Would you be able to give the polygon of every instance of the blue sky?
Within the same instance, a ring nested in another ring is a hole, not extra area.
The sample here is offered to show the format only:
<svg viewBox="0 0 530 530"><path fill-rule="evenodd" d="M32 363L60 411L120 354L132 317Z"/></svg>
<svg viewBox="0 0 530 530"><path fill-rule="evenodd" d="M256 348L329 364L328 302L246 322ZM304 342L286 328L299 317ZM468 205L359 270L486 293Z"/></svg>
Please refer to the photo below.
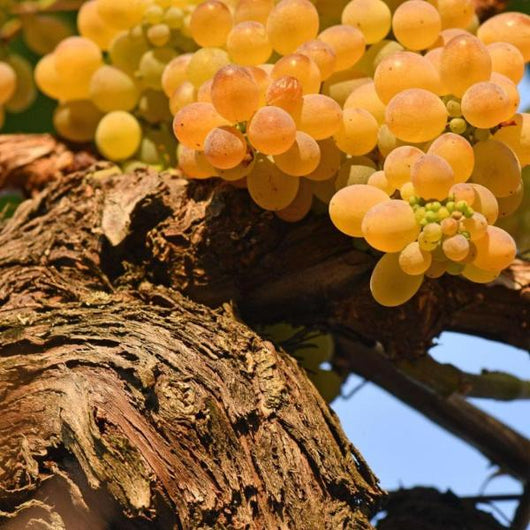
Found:
<svg viewBox="0 0 530 530"><path fill-rule="evenodd" d="M347 435L361 452L379 478L383 487L388 490L419 485L433 486L443 491L450 489L460 495L477 495L482 491L489 494L518 493L522 490L520 483L510 477L502 476L494 478L485 485L486 480L495 470L487 459L473 448L439 427L370 382L348 400L339 398L331 405L339 416ZM452 333L443 333L431 353L439 361L453 364L469 372L479 372L482 368L505 371L530 380L530 359L528 353L522 350L474 337ZM530 438L530 401L503 402L473 399L473 403ZM530 79L528 75L521 86L522 99L521 109L530 108ZM517 503L496 503L496 508L511 518ZM352 375L343 391L345 395L363 380ZM495 515L503 522L502 515L494 511Z"/></svg>

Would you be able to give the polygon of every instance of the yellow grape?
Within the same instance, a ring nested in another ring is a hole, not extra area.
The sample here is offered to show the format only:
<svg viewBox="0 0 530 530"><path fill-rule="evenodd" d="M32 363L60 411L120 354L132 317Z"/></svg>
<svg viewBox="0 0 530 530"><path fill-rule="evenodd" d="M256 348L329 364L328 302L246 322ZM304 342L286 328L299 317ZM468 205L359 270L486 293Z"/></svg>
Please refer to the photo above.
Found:
<svg viewBox="0 0 530 530"><path fill-rule="evenodd" d="M448 28L441 31L439 37L436 41L431 47L431 49L438 47L445 47L449 41L458 36L465 35L471 35L472 33L462 28Z"/></svg>
<svg viewBox="0 0 530 530"><path fill-rule="evenodd" d="M333 50L336 56L335 71L340 71L348 69L357 63L364 53L365 49L365 40L361 31L349 25L336 25L327 28L318 35L318 39L329 45Z"/></svg>
<svg viewBox="0 0 530 530"><path fill-rule="evenodd" d="M484 44L476 37L472 35L463 34L455 37L446 44L442 53L440 71L442 84L448 89L450 93L458 97L462 97L465 91L474 84L483 81L488 81L490 77L492 69L492 62L488 51Z"/></svg>
<svg viewBox="0 0 530 530"><path fill-rule="evenodd" d="M510 119L516 113L519 107L520 101L520 96L519 91L516 84L510 79L502 74L496 72L492 72L490 79L490 81L498 86L502 87L506 93L509 101L509 110L507 110L506 114Z"/></svg>
<svg viewBox="0 0 530 530"><path fill-rule="evenodd" d="M445 239L442 244L442 248L444 253L447 258L453 261L458 262L462 261L468 256L470 248L469 242L462 234L457 234L452 236Z"/></svg>
<svg viewBox="0 0 530 530"><path fill-rule="evenodd" d="M149 49L149 45L143 34L137 35L130 32L121 32L116 38L111 41L108 49L110 58L112 65L122 70L131 76L135 75L141 58Z"/></svg>
<svg viewBox="0 0 530 530"><path fill-rule="evenodd" d="M59 43L66 38L72 35L72 29L63 19L50 15L36 14L38 15L28 15L21 18L22 23L23 39L28 48L39 55L44 55L52 52Z"/></svg>
<svg viewBox="0 0 530 530"><path fill-rule="evenodd" d="M337 174L335 181L335 188L339 190L347 186L358 184L367 184L370 176L375 172L375 168L370 159L362 160L364 157L353 157L346 160L341 166Z"/></svg>
<svg viewBox="0 0 530 530"><path fill-rule="evenodd" d="M266 25L269 40L274 50L283 55L291 53L299 46L305 42L314 39L318 33L319 23L319 15L314 5L308 0L282 0L272 8L269 14Z"/></svg>
<svg viewBox="0 0 530 530"><path fill-rule="evenodd" d="M99 109L95 107L91 101L85 100L78 100L62 103L56 108L53 115L53 121L54 127L60 136L74 142L89 142L94 138L95 132L100 119L103 115Z"/></svg>
<svg viewBox="0 0 530 530"><path fill-rule="evenodd" d="M455 182L466 182L472 174L475 161L474 152L470 144L463 136L448 132L443 134L433 141L428 150L429 154L437 155L443 158L449 163L453 170L454 174Z"/></svg>
<svg viewBox="0 0 530 530"><path fill-rule="evenodd" d="M5 62L0 62L0 105L4 105L14 94L17 86L17 80L16 73L12 66Z"/></svg>
<svg viewBox="0 0 530 530"><path fill-rule="evenodd" d="M448 261L437 261L433 259L431 265L427 271L426 270L425 275L429 278L438 278L442 276L447 270L449 263Z"/></svg>
<svg viewBox="0 0 530 530"><path fill-rule="evenodd" d="M396 148L389 153L385 159L383 168L389 185L394 189L400 188L402 185L411 180L411 172L413 164L425 153L418 148L413 146L405 145Z"/></svg>
<svg viewBox="0 0 530 530"><path fill-rule="evenodd" d="M473 85L467 89L462 98L461 105L462 113L467 122L476 127L481 128L492 128L508 118L512 115L510 101L504 89L500 86L491 82L480 82Z"/></svg>
<svg viewBox="0 0 530 530"><path fill-rule="evenodd" d="M486 187L497 197L506 197L515 193L521 182L521 168L518 159L510 148L503 143L493 139L479 142L474 146L475 158L475 166L471 177L473 181Z"/></svg>
<svg viewBox="0 0 530 530"><path fill-rule="evenodd" d="M298 192L300 182L299 178L289 176L284 173L273 163L267 157L259 158L255 163L251 172L247 177L247 186L251 197L259 206L266 210L275 211L281 210L287 207L295 198Z"/></svg>
<svg viewBox="0 0 530 530"><path fill-rule="evenodd" d="M370 281L370 289L375 300L380 304L387 307L393 307L401 305L411 299L419 289L423 281L423 275L411 275L404 273L399 264L399 254L395 253L388 253L381 258L376 265L372 273Z"/></svg>
<svg viewBox="0 0 530 530"><path fill-rule="evenodd" d="M297 131L295 141L291 147L283 153L274 156L274 161L279 168L285 173L292 176L304 176L309 174L317 168L320 161L320 150L317 141L309 135L301 131Z"/></svg>
<svg viewBox="0 0 530 530"><path fill-rule="evenodd" d="M470 236L470 240L474 242L485 236L487 232L488 222L484 215L478 212L474 212L470 218L465 218L461 220L461 225L464 231L468 232Z"/></svg>
<svg viewBox="0 0 530 530"><path fill-rule="evenodd" d="M206 137L204 143L204 153L206 158L215 168L224 169L230 169L240 164L243 160L247 152L247 144L244 136L239 130L233 127L224 126L226 127L217 127L211 130Z"/></svg>
<svg viewBox="0 0 530 530"><path fill-rule="evenodd" d="M320 76L321 80L326 80L333 74L336 68L336 55L332 47L323 41L318 39L305 42L297 48L296 52L306 56L313 60L318 67L320 72Z"/></svg>
<svg viewBox="0 0 530 530"><path fill-rule="evenodd" d="M369 81L369 78L357 78L348 80L335 82L329 84L327 80L322 87L322 93L329 96L336 101L339 105L343 106L348 97L355 88ZM333 77L338 74L334 74Z"/></svg>
<svg viewBox="0 0 530 530"><path fill-rule="evenodd" d="M384 59L394 53L404 51L404 47L395 40L386 39L374 44L368 48L360 61L355 65L356 69L360 69L368 75L372 77L375 70Z"/></svg>
<svg viewBox="0 0 530 530"><path fill-rule="evenodd" d="M96 0L99 14L105 24L122 29L128 29L141 22L146 5L143 0Z"/></svg>
<svg viewBox="0 0 530 530"><path fill-rule="evenodd" d="M383 157L387 157L390 153L392 151L398 147L408 145L395 137L395 136L384 122L379 128L378 133L378 137L377 141L378 145L378 149Z"/></svg>
<svg viewBox="0 0 530 530"><path fill-rule="evenodd" d="M102 57L101 52L97 45L89 39L77 36L73 36L65 39L57 46L54 53L55 59L55 66L59 75L68 75L71 80L76 76L89 77L98 68L102 65Z"/></svg>
<svg viewBox="0 0 530 530"><path fill-rule="evenodd" d="M399 190L401 198L406 201L408 201L417 194L412 182L407 182L401 186ZM385 185L389 186L388 185L388 182L385 176Z"/></svg>
<svg viewBox="0 0 530 530"><path fill-rule="evenodd" d="M451 91L443 85L441 78L441 60L443 52L443 47L437 47L430 50L425 54L424 58L431 63L436 73L436 86L432 91L441 96L448 95Z"/></svg>
<svg viewBox="0 0 530 530"><path fill-rule="evenodd" d="M389 195L390 195L394 192L395 188L389 183L384 171L382 169L371 174L368 179L367 184L376 187L380 189Z"/></svg>
<svg viewBox="0 0 530 530"><path fill-rule="evenodd" d="M360 155L368 153L376 146L377 142L378 125L376 120L367 110L351 108L343 111L342 121L334 137L338 147L347 154L354 155Z"/></svg>
<svg viewBox="0 0 530 530"><path fill-rule="evenodd" d="M77 14L77 24L78 30L81 36L88 38L96 43L101 50L105 51L109 49L110 44L121 30L106 23L99 14L98 3L96 0L83 2Z"/></svg>
<svg viewBox="0 0 530 530"><path fill-rule="evenodd" d="M319 163L315 170L304 176L308 179L315 181L321 181L328 180L336 175L341 165L341 152L337 147L332 137L318 142L320 153L320 158Z"/></svg>
<svg viewBox="0 0 530 530"><path fill-rule="evenodd" d="M302 109L303 99L303 93L302 86L298 80L291 76L282 76L271 82L266 91L266 104L276 106L281 108L290 114L294 118L298 120Z"/></svg>
<svg viewBox="0 0 530 530"><path fill-rule="evenodd" d="M400 252L398 261L402 271L409 275L420 275L425 273L431 265L432 261L432 253L424 251L420 247L417 241L410 243Z"/></svg>
<svg viewBox="0 0 530 530"><path fill-rule="evenodd" d="M518 12L506 12L495 16L486 21L478 28L477 35L480 40L486 44L490 44L494 42L507 42L517 47L524 57L525 62L530 61L530 17L526 14Z"/></svg>
<svg viewBox="0 0 530 530"><path fill-rule="evenodd" d="M271 79L274 80L287 75L294 77L301 83L304 94L315 93L319 92L321 81L319 68L312 59L304 55L297 53L292 53L281 58L273 67L271 73Z"/></svg>
<svg viewBox="0 0 530 530"><path fill-rule="evenodd" d="M327 180L315 181L311 181L311 185L314 196L320 201L325 204L329 204L329 203L336 192L336 189L334 183L334 177Z"/></svg>
<svg viewBox="0 0 530 530"><path fill-rule="evenodd" d="M342 110L338 104L330 97L320 94L309 94L304 96L300 116L298 122L298 128L302 131L310 135L317 140L322 140L331 136L336 133L341 125Z"/></svg>
<svg viewBox="0 0 530 530"><path fill-rule="evenodd" d="M432 140L441 134L445 128L447 120L447 111L441 99L433 93L423 89L407 89L399 93L390 100L385 111L385 119L389 128L395 136L403 141L417 143Z"/></svg>
<svg viewBox="0 0 530 530"><path fill-rule="evenodd" d="M375 71L373 83L378 96L383 103L388 104L391 99L400 92L407 89L416 88L421 88L435 93L439 85L439 77L433 65L424 57L412 52L405 51L393 53L381 61Z"/></svg>
<svg viewBox="0 0 530 530"><path fill-rule="evenodd" d="M259 104L259 89L257 85L250 74L245 68L234 65L229 65L220 69L213 78L210 92L213 104L219 114L231 122L234 123L246 121L252 116L257 109Z"/></svg>
<svg viewBox="0 0 530 530"><path fill-rule="evenodd" d="M430 3L435 6L440 15L442 23L442 28L468 28L472 22L475 14L475 8L473 0L429 0Z"/></svg>
<svg viewBox="0 0 530 530"><path fill-rule="evenodd" d="M421 233L422 237L426 242L433 243L438 243L442 237L443 231L439 223L431 222L426 225L423 229Z"/></svg>
<svg viewBox="0 0 530 530"><path fill-rule="evenodd" d="M390 30L391 26L391 12L387 5L381 0L352 0L343 8L341 22L346 25L350 25L359 29L363 34L367 44L372 44L383 40Z"/></svg>
<svg viewBox="0 0 530 530"><path fill-rule="evenodd" d="M481 269L494 272L502 270L509 266L515 257L516 253L516 245L512 237L501 228L494 226L488 226L486 235L475 242L476 252L476 256L472 264Z"/></svg>
<svg viewBox="0 0 530 530"><path fill-rule="evenodd" d="M343 188L337 191L333 196L329 204L329 213L332 223L342 232L353 237L363 237L363 233L361 227L363 219L368 210L374 206L385 201L389 201L389 197L386 193L379 189L365 184L354 184Z"/></svg>
<svg viewBox="0 0 530 530"><path fill-rule="evenodd" d="M448 195L452 196L455 203L460 201L464 201L469 205L467 206L472 206L474 202L476 197L474 189L472 185L467 183L455 183L449 190Z"/></svg>
<svg viewBox="0 0 530 530"><path fill-rule="evenodd" d="M399 252L410 243L416 240L419 233L419 228L415 217L414 212L408 203L402 200L389 200L391 201L382 202L371 207L366 213L363 219L361 227L363 235L367 242L373 247L384 252Z"/></svg>
<svg viewBox="0 0 530 530"><path fill-rule="evenodd" d="M208 161L203 151L199 151L188 147L181 143L177 148L177 153L178 167L188 178L199 179L205 179L216 175L216 170Z"/></svg>
<svg viewBox="0 0 530 530"><path fill-rule="evenodd" d="M134 116L128 112L120 111L114 111L107 114L100 120L95 133L95 142L101 154L110 160L123 160L132 156L136 151L140 145L142 134L140 125Z"/></svg>
<svg viewBox="0 0 530 530"><path fill-rule="evenodd" d="M265 25L274 4L274 0L241 0L235 5L234 16L234 22L237 24L246 21L255 21Z"/></svg>
<svg viewBox="0 0 530 530"><path fill-rule="evenodd" d="M170 122L172 118L168 99L163 92L151 89L146 89L141 95L138 104L138 116L153 124L155 123Z"/></svg>
<svg viewBox="0 0 530 530"><path fill-rule="evenodd" d="M108 112L115 110L123 110L128 111L133 109L137 104L139 97L139 91L133 79L129 77L126 73L110 65L102 65L92 76L90 82L90 99L101 111Z"/></svg>
<svg viewBox="0 0 530 530"><path fill-rule="evenodd" d="M313 199L313 194L310 182L304 179L301 179L299 189L295 198L288 206L280 210L276 211L276 215L281 219L287 222L297 222L304 218L309 212L311 208Z"/></svg>
<svg viewBox="0 0 530 530"><path fill-rule="evenodd" d="M246 155L242 162L233 168L225 170L217 169L217 175L224 180L232 182L238 181L242 179L249 175L253 168L255 161L255 157L251 151L247 151ZM246 181L245 186L246 188Z"/></svg>
<svg viewBox="0 0 530 530"><path fill-rule="evenodd" d="M194 85L187 81L183 81L174 91L170 98L169 102L169 106L171 114L174 115L181 109L187 105L197 101L197 92Z"/></svg>
<svg viewBox="0 0 530 530"><path fill-rule="evenodd" d="M426 154L419 157L412 166L411 171L411 180L418 195L425 199L434 199L443 200L448 196L449 190L454 183L454 174L452 168L446 160L439 156L431 154Z"/></svg>
<svg viewBox="0 0 530 530"><path fill-rule="evenodd" d="M189 81L197 88L198 88L206 81L213 77L218 70L230 63L229 54L224 50L219 48L211 47L209 48L201 48L194 53L187 67L186 72Z"/></svg>
<svg viewBox="0 0 530 530"><path fill-rule="evenodd" d="M146 35L147 39L153 46L157 47L161 47L167 45L171 37L171 30L167 24L154 24L147 28Z"/></svg>
<svg viewBox="0 0 530 530"><path fill-rule="evenodd" d="M504 75L510 79L516 84L520 82L523 77L525 61L519 49L507 42L495 42L487 45L487 49L490 55L492 62L492 71L497 72Z"/></svg>
<svg viewBox="0 0 530 530"><path fill-rule="evenodd" d="M228 125L227 121L218 113L212 104L197 102L189 105L183 108L175 115L173 123L173 128L175 135L180 142L192 149L204 150L204 140L212 128Z"/></svg>
<svg viewBox="0 0 530 530"><path fill-rule="evenodd" d="M394 13L392 21L392 27L395 37L402 45L411 50L422 50L427 48L435 42L442 28L442 23L440 15L436 9L427 2L420 0L407 0L398 7Z"/></svg>
<svg viewBox="0 0 530 530"><path fill-rule="evenodd" d="M212 103L211 90L213 79L204 82L199 88L196 92L196 100L200 102L205 102Z"/></svg>
<svg viewBox="0 0 530 530"><path fill-rule="evenodd" d="M259 107L266 105L266 96L267 90L271 82L268 70L266 72L266 66L268 67L270 65L260 65L259 67L253 66L248 66L247 70L250 74L258 86L259 92Z"/></svg>
<svg viewBox="0 0 530 530"><path fill-rule="evenodd" d="M15 54L11 54L6 61L14 70L17 78L17 86L15 91L11 98L5 104L5 109L12 113L24 112L35 100L37 96L37 92L33 78L33 70L32 65L28 60L21 56Z"/></svg>
<svg viewBox="0 0 530 530"><path fill-rule="evenodd" d="M171 97L175 90L183 83L187 80L187 73L186 75L187 68L192 56L191 52L174 57L171 61L167 63L162 73L161 82L162 89L167 97Z"/></svg>
<svg viewBox="0 0 530 530"><path fill-rule="evenodd" d="M227 40L227 50L232 60L237 63L243 65L258 65L267 61L272 53L272 47L268 39L266 29L264 25L258 22L252 21L245 21L234 26L228 35Z"/></svg>
<svg viewBox="0 0 530 530"><path fill-rule="evenodd" d="M185 14L183 10L176 6L172 6L167 8L165 12L163 10L163 22L167 24L170 29L183 29ZM189 19L186 20L189 22Z"/></svg>
<svg viewBox="0 0 530 530"><path fill-rule="evenodd" d="M247 135L250 142L255 149L267 155L275 155L283 153L289 149L294 143L296 136L296 125L292 117L284 110L279 107L271 106L267 106L261 108L255 113L250 122L247 129Z"/></svg>
<svg viewBox="0 0 530 530"><path fill-rule="evenodd" d="M191 35L197 44L202 47L211 47L224 46L228 35L232 27L232 15L227 5L221 1L215 0L206 0L198 5L192 12L189 27Z"/></svg>
<svg viewBox="0 0 530 530"><path fill-rule="evenodd" d="M525 166L530 164L530 114L526 113L516 114L508 123L502 125L500 129L494 134L494 139L503 143L510 147L519 159L521 166Z"/></svg>
<svg viewBox="0 0 530 530"><path fill-rule="evenodd" d="M473 183L472 185L475 190L476 195L473 207L475 211L477 211L485 216L489 224L494 224L497 219L499 211L498 210L498 201L490 190L482 185Z"/></svg>
<svg viewBox="0 0 530 530"><path fill-rule="evenodd" d="M344 103L344 109L353 108L361 108L368 111L376 120L380 124L384 123L386 106L379 98L375 89L375 84L371 81L361 85L353 90Z"/></svg>
<svg viewBox="0 0 530 530"><path fill-rule="evenodd" d="M489 283L495 280L499 275L499 271L488 271L481 269L477 267L471 263L467 263L462 272L462 276L469 280L473 282L482 284Z"/></svg>
<svg viewBox="0 0 530 530"><path fill-rule="evenodd" d="M42 57L35 67L34 76L37 87L46 95L54 99L80 99L78 98L70 98L68 93L65 98L65 89L68 89L68 85L65 85L57 72L55 66L55 58L53 54L48 54Z"/></svg>
<svg viewBox="0 0 530 530"><path fill-rule="evenodd" d="M171 48L165 47L152 49L144 53L140 59L138 70L135 74L144 86L150 88L157 90L162 90L162 76L167 64L171 62L176 57L176 52Z"/></svg>

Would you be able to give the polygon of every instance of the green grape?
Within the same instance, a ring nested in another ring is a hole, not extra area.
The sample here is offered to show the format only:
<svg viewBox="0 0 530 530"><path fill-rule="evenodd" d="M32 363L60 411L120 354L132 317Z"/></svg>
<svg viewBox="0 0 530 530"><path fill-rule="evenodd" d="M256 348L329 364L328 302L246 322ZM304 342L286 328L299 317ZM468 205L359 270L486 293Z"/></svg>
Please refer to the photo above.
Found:
<svg viewBox="0 0 530 530"><path fill-rule="evenodd" d="M53 123L56 130L60 136L74 142L88 142L94 139L95 131L103 114L90 100L78 100L61 103L55 110L53 117Z"/></svg>
<svg viewBox="0 0 530 530"><path fill-rule="evenodd" d="M370 289L375 300L380 304L387 307L394 307L403 304L413 297L419 289L423 281L423 274L411 275L404 272L401 267L399 261L400 254L396 253L390 253L384 255L377 263L372 273L370 281Z"/></svg>
<svg viewBox="0 0 530 530"><path fill-rule="evenodd" d="M139 97L139 91L133 79L120 69L109 65L103 65L91 77L89 90L90 98L99 109L104 112L109 112L115 110L121 110L128 111L133 109L137 104Z"/></svg>
<svg viewBox="0 0 530 530"><path fill-rule="evenodd" d="M305 42L313 39L317 36L319 25L319 15L314 5L307 0L282 0L273 7L268 16L266 25L268 37L273 48L280 54L285 55L294 52L296 48Z"/></svg>
<svg viewBox="0 0 530 530"><path fill-rule="evenodd" d="M95 135L95 141L99 151L107 158L114 161L127 159L133 155L139 147L142 135L141 128L135 117L131 114L124 111L114 111L105 115L100 121L97 127Z"/></svg>
<svg viewBox="0 0 530 530"><path fill-rule="evenodd" d="M213 77L218 70L224 66L228 65L230 61L228 53L223 49L212 47L207 48L202 48L196 51L192 56L186 70L186 74L189 81L197 88L198 88L206 81Z"/></svg>
<svg viewBox="0 0 530 530"><path fill-rule="evenodd" d="M145 87L157 90L162 90L162 75L167 64L176 57L176 53L173 49L165 47L167 48L158 48L147 51L142 56L139 63L137 75Z"/></svg>
<svg viewBox="0 0 530 530"><path fill-rule="evenodd" d="M153 46L160 47L165 46L169 42L171 35L170 27L166 24L159 23L151 26L147 30L146 35L147 39Z"/></svg>
<svg viewBox="0 0 530 530"><path fill-rule="evenodd" d="M313 137L301 131L297 131L295 141L291 147L283 153L274 156L274 161L279 168L285 173L292 176L304 176L309 174L317 168L320 161L320 149L318 144Z"/></svg>
<svg viewBox="0 0 530 530"><path fill-rule="evenodd" d="M149 45L143 34L139 36L135 36L129 32L121 32L116 38L111 41L109 48L109 54L112 65L122 70L130 76L134 76L137 70L142 57L149 49Z"/></svg>
<svg viewBox="0 0 530 530"><path fill-rule="evenodd" d="M261 207L266 210L277 211L287 207L295 198L298 192L300 183L300 179L285 174L274 164L267 158L260 157L255 163L251 172L247 177L247 184L248 190L253 200Z"/></svg>

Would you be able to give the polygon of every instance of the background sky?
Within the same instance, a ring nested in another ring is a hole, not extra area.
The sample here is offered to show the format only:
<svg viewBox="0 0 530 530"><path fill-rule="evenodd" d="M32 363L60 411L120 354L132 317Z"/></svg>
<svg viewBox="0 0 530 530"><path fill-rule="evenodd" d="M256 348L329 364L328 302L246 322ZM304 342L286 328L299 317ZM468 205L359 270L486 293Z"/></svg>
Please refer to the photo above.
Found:
<svg viewBox="0 0 530 530"><path fill-rule="evenodd" d="M373 384L367 383L350 399L336 398L331 407L336 411L349 438L361 452L380 480L382 487L388 490L419 485L433 486L442 491L449 489L459 495L498 494L519 494L523 488L519 482L505 475L487 480L496 470L485 457L473 448ZM474 337L453 333L443 333L431 353L437 361L453 364L465 371L479 373L481 369L499 370L514 374L521 378L530 379L530 360L528 352L498 343ZM471 398L472 403L486 411L526 436L530 438L530 401L524 400L505 402ZM506 523L512 518L517 502L499 502L492 506L480 506L491 512L502 522ZM521 109L528 109L530 105L530 76L528 72L520 87L522 96ZM343 390L344 396L363 381L360 377L350 376Z"/></svg>

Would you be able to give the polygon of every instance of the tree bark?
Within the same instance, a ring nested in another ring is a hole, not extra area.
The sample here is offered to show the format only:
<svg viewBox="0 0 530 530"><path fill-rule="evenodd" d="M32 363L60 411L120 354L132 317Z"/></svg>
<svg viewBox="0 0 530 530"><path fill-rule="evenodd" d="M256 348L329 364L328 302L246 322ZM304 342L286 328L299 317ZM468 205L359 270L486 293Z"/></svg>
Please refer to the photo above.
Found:
<svg viewBox="0 0 530 530"><path fill-rule="evenodd" d="M238 319L229 303L213 309L188 299L169 285L151 281L164 272L150 273L146 243L148 232L166 217L184 213L170 208L170 198L188 188L188 182L151 172L120 176L106 163L61 178L36 197L22 204L0 234L0 527L9 529L212 528L228 529L299 528L371 528L369 518L382 495L374 475L344 435L337 420L293 359L258 337ZM121 259L127 249L136 255L132 262ZM204 193L199 185L193 193Z"/></svg>

